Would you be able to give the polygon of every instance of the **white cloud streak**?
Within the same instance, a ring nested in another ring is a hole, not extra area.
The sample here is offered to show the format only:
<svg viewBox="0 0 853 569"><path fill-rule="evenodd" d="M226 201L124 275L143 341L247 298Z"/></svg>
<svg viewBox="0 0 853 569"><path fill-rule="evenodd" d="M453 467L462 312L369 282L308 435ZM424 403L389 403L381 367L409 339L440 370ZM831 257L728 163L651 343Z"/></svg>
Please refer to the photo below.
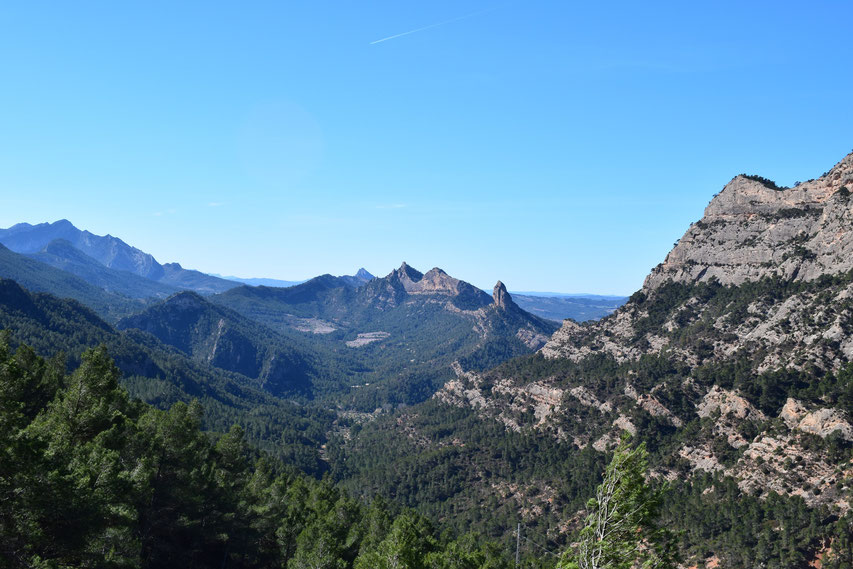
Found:
<svg viewBox="0 0 853 569"><path fill-rule="evenodd" d="M482 10L471 13L448 20L432 24L404 32L390 36L370 42L369 45L373 45L412 34L459 21L483 14L494 10L494 8L490 8L488 9Z"/></svg>

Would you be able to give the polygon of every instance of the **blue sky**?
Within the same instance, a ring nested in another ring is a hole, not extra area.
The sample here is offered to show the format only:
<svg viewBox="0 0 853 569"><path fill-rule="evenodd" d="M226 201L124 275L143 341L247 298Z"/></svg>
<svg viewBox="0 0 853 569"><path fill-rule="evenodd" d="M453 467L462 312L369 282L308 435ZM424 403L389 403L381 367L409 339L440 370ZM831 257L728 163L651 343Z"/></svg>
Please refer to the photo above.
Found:
<svg viewBox="0 0 853 569"><path fill-rule="evenodd" d="M322 273L349 274L361 266L382 276L404 261L424 271L434 266L485 288L501 278L511 290L611 293L632 293L726 182L740 172L760 174L785 184L818 176L853 149L853 44L849 32L851 2L619 3L444 1L314 2L4 2L0 14L0 227L66 218L93 233L115 235L165 261L220 274L299 279Z"/></svg>

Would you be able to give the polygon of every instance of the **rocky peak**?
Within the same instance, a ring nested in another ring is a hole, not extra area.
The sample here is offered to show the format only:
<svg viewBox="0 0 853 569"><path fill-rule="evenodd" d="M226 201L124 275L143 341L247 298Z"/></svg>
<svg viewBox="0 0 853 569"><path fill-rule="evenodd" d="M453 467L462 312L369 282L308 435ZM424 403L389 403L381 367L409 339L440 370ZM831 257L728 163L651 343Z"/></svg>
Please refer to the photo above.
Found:
<svg viewBox="0 0 853 569"><path fill-rule="evenodd" d="M365 281L365 282L371 280L376 277L363 268L360 268L357 272L355 276L358 279Z"/></svg>
<svg viewBox="0 0 853 569"><path fill-rule="evenodd" d="M390 278L396 278L405 286L409 284L417 283L423 278L423 274L411 267L405 262L403 262L400 267L387 276Z"/></svg>
<svg viewBox="0 0 853 569"><path fill-rule="evenodd" d="M723 284L739 284L767 277L780 277L787 280L813 280L823 275L853 270L853 232L848 230L853 221L850 192L853 192L853 154L847 156L821 177L799 184L792 188L780 188L769 180L756 176L738 175L712 199L700 221L691 225L661 265L652 270L643 287L645 292L653 291L669 280L688 283L716 278Z"/></svg>
<svg viewBox="0 0 853 569"><path fill-rule="evenodd" d="M420 282L420 292L457 294L460 281L450 276L440 268L436 267L426 273Z"/></svg>
<svg viewBox="0 0 853 569"><path fill-rule="evenodd" d="M496 284L493 290L493 297L494 303L499 309L508 310L517 308L517 306L503 283L499 280Z"/></svg>

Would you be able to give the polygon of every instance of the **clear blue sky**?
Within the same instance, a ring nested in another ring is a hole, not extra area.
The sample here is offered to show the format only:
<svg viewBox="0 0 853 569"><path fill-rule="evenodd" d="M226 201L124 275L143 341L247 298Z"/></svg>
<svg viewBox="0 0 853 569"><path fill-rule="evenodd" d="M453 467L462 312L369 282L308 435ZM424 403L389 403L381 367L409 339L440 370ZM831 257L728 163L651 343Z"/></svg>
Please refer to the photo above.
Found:
<svg viewBox="0 0 853 569"><path fill-rule="evenodd" d="M511 290L631 293L727 181L740 172L757 173L785 184L818 176L853 149L853 4L849 2L623 2L514 1L208 2L3 2L0 11L0 227L66 218L93 233L115 235L165 261L221 274L298 279L322 273L349 274L361 266L382 276L404 261L424 271L435 265L484 288L501 278Z"/></svg>

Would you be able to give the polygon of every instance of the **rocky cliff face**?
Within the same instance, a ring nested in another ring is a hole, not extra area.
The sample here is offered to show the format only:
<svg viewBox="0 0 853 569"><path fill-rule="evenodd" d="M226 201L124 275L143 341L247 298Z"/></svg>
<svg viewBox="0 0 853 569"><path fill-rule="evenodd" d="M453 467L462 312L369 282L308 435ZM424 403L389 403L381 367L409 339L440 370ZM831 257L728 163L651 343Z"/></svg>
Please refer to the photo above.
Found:
<svg viewBox="0 0 853 569"><path fill-rule="evenodd" d="M593 353L607 353L619 361L636 360L644 354L670 351L692 365L731 358L737 353L760 354L754 369L759 372L781 367L802 368L811 364L830 371L853 358L853 307L853 196L853 153L820 178L789 189L774 189L771 181L738 175L710 203L703 218L689 228L663 263L654 268L637 294L610 318L583 326L567 321L541 352L547 357L565 357L577 361Z"/></svg>
<svg viewBox="0 0 853 569"><path fill-rule="evenodd" d="M688 283L716 279L723 284L740 284L774 275L789 280L813 280L823 275L847 272L853 268L853 233L850 229L853 218L853 201L849 198L853 188L853 154L846 157L820 178L803 183L793 188L777 189L767 180L739 175L729 182L707 207L701 220L691 226L662 263L647 278L643 288L646 292L656 289L668 281Z"/></svg>
<svg viewBox="0 0 853 569"><path fill-rule="evenodd" d="M692 226L626 305L599 322L565 322L540 351L544 359L480 375L461 373L435 397L451 405L469 407L514 429L530 428L545 431L580 448L590 446L599 451L611 448L622 430L665 442L677 450L661 459L656 475L675 478L706 470L733 477L743 491L764 496L769 492L802 497L809 505L824 504L845 511L851 507L850 476L853 472L849 449L853 440L853 366L853 158L850 154L820 178L784 190L759 177L737 176L710 203L703 218ZM496 305L504 292L495 287Z"/></svg>

